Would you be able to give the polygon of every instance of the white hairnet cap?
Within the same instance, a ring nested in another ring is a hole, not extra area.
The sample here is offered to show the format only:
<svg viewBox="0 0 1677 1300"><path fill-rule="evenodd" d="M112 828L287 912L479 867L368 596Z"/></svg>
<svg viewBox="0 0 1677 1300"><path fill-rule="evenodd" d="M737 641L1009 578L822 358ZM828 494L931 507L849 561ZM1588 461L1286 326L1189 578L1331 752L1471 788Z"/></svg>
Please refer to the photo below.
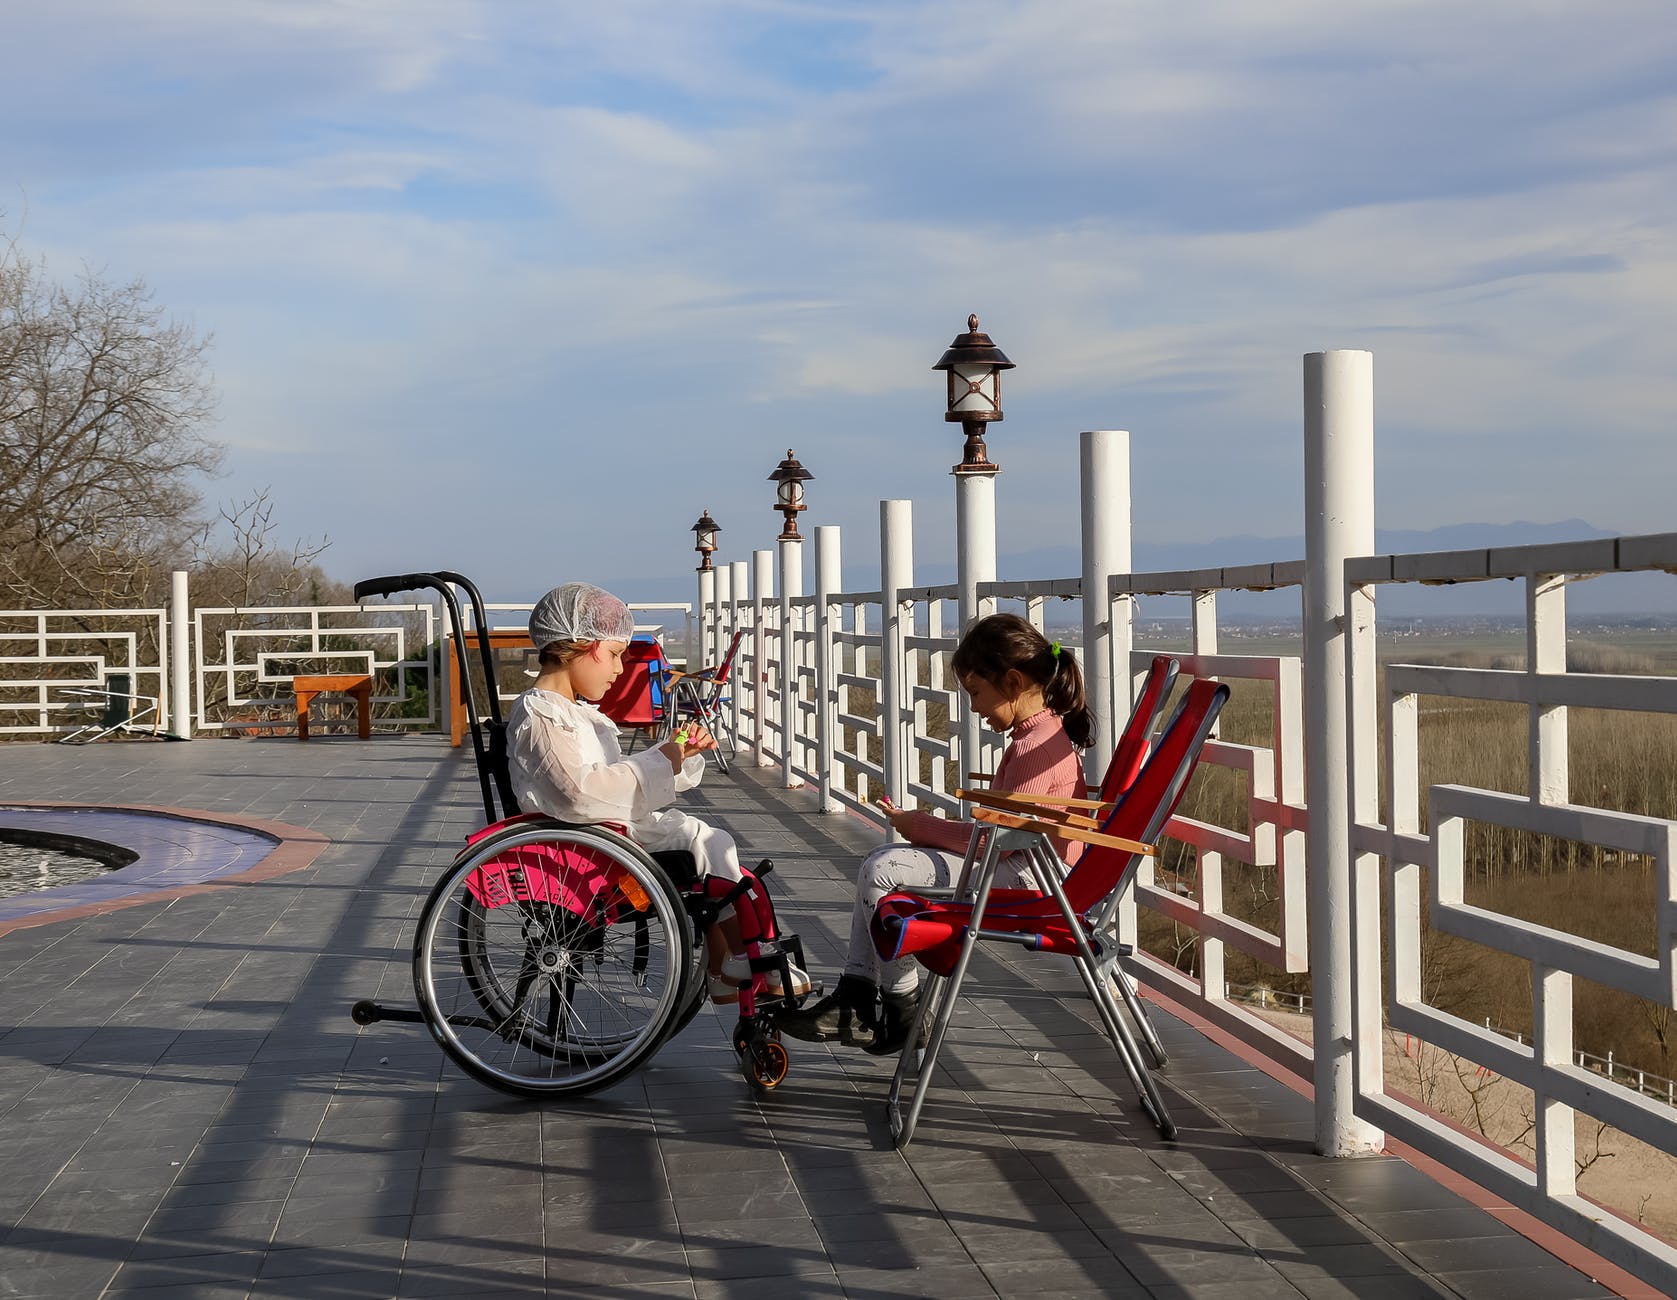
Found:
<svg viewBox="0 0 1677 1300"><path fill-rule="evenodd" d="M570 583L552 590L540 599L533 608L529 622L530 639L538 650L555 641L582 641L589 642L609 640L629 641L633 637L634 623L632 613L624 602L600 588L586 583Z"/></svg>

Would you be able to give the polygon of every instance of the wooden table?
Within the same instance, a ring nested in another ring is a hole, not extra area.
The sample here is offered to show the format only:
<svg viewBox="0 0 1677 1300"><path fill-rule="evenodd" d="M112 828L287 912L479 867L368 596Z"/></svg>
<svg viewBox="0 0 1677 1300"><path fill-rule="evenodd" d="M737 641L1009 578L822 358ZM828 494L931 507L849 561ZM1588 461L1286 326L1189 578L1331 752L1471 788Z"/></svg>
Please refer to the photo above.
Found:
<svg viewBox="0 0 1677 1300"><path fill-rule="evenodd" d="M451 746L457 747L461 745L467 725L467 713L457 678L457 666L453 643L453 635L445 636L444 654L449 702ZM488 637L492 653L505 649L535 649L526 630L518 629L489 630ZM467 660L474 666L480 665L477 633L473 632L466 635ZM480 701L480 712L487 717L487 707ZM498 689L497 684L491 681L488 689Z"/></svg>
<svg viewBox="0 0 1677 1300"><path fill-rule="evenodd" d="M338 674L334 675L297 675L291 681L296 704L298 740L303 741L309 740L309 708L315 696L324 692L348 693L355 698L359 739L370 738L370 712L372 680L370 675Z"/></svg>

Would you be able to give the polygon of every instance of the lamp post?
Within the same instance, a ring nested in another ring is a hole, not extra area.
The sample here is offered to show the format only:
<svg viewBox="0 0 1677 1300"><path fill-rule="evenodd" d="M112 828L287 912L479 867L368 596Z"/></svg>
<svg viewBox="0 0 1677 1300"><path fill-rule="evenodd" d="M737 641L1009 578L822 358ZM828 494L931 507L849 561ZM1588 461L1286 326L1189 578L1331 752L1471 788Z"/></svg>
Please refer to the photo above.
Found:
<svg viewBox="0 0 1677 1300"><path fill-rule="evenodd" d="M992 602L979 600L978 587L996 579L995 479L1000 467L989 460L983 436L988 424L1004 418L1000 405L1000 372L1015 366L980 328L978 316L968 316L968 333L958 335L933 368L947 372L946 422L960 422L966 435L962 461L951 469L957 483L958 618L962 632L990 608ZM959 704L960 762L967 768L979 767L980 723L963 694Z"/></svg>
<svg viewBox="0 0 1677 1300"><path fill-rule="evenodd" d="M719 640L714 610L716 598L716 571L712 566L712 554L717 550L717 538L720 528L706 508L692 528L696 535L695 548L701 561L697 568L700 623L699 661L703 664L714 663L718 656L714 643ZM687 670L692 671L696 665L690 662Z"/></svg>
<svg viewBox="0 0 1677 1300"><path fill-rule="evenodd" d="M789 448L785 457L768 478L777 485L775 508L783 514L784 526L778 537L780 644L780 711L782 784L786 789L798 788L802 783L794 774L794 740L796 727L798 672L793 602L803 596L802 565L802 539L797 527L797 515L806 509L803 484L814 477L800 462Z"/></svg>

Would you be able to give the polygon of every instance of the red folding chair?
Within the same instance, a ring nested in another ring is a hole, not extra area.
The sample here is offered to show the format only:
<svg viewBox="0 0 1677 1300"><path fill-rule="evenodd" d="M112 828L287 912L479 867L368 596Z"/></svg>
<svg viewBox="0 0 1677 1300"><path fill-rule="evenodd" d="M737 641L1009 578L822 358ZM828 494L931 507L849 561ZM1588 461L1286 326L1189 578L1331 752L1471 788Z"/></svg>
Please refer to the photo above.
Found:
<svg viewBox="0 0 1677 1300"><path fill-rule="evenodd" d="M1087 828L1090 820L1070 811L1055 812L1006 795L984 794L974 817L987 825L977 830L953 897L903 890L881 899L872 922L875 947L885 960L913 955L929 974L890 1090L886 1114L895 1145L904 1148L912 1138L972 954L979 942L1003 942L1072 959L1096 1005L1108 1035L1147 1112L1162 1135L1172 1139L1177 1131L1139 1046L1122 1017L1106 975L1116 967L1105 959L1106 948L1113 947L1112 962L1132 951L1105 936L1102 916L1162 835L1186 787L1230 689L1204 679L1191 684L1127 792L1095 830ZM1012 850L1026 851L1036 889L992 888L1000 856ZM1086 850L1063 879L1053 839L1082 841ZM906 1111L900 1098L910 1077L915 1083Z"/></svg>
<svg viewBox="0 0 1677 1300"><path fill-rule="evenodd" d="M689 673L673 670L668 674L671 708L676 721L691 719L703 725L719 742L716 749L708 751L722 772L729 770L726 755L734 749L735 741L727 707L731 670L745 631L741 629L735 631L726 653L718 665Z"/></svg>
<svg viewBox="0 0 1677 1300"><path fill-rule="evenodd" d="M1180 665L1174 657L1160 655L1152 659L1131 714L1117 742L1099 787L1091 787L1092 799L1038 795L1009 795L1005 803L986 793L962 792L969 801L1021 811L1026 802L1038 806L1045 814L1054 809L1087 810L1088 815L1106 816L1133 785L1146 758L1153 730L1176 681ZM1137 989L1118 961L1118 944L1108 943L1102 946L1101 975L1124 1000L1155 1069L1168 1063L1168 1052ZM1116 891L1095 915L1095 933L1107 934L1113 931L1119 899Z"/></svg>
<svg viewBox="0 0 1677 1300"><path fill-rule="evenodd" d="M669 720L669 692L664 682L671 669L660 644L654 639L630 641L623 655L623 671L607 692L597 703L602 713L616 723L620 730L633 732L626 752L632 752L641 738L657 738L667 729Z"/></svg>

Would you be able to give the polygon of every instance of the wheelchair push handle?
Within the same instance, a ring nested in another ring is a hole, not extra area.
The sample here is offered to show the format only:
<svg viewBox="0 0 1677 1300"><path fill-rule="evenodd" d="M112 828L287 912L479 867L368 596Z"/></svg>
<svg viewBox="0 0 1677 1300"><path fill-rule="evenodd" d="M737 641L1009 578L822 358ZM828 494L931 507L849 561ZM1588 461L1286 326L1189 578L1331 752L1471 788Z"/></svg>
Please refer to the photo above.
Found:
<svg viewBox="0 0 1677 1300"><path fill-rule="evenodd" d="M412 573L408 574L367 579L356 583L353 589L354 598L358 602L374 596L388 596L421 589L433 589L440 585L437 575L429 573Z"/></svg>

